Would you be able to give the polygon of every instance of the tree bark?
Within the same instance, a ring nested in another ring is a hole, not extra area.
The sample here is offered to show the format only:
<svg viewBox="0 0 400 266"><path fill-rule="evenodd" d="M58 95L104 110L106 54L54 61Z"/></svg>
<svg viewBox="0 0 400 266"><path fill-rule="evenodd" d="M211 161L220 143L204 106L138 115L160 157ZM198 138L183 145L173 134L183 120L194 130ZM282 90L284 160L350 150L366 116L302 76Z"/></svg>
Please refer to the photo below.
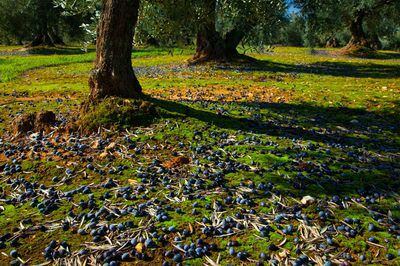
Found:
<svg viewBox="0 0 400 266"><path fill-rule="evenodd" d="M380 9L386 6L394 3L399 0L378 0L376 4L368 9L362 9L357 11L354 15L354 20L351 21L350 26L351 38L349 42L344 49L350 49L353 47L363 47L368 48L374 50L378 49L381 45L379 38L376 34L369 39L363 29L363 22L365 18L376 12L380 12Z"/></svg>
<svg viewBox="0 0 400 266"><path fill-rule="evenodd" d="M228 61L238 56L237 47L245 35L240 32L233 29L224 36L217 32L215 27L216 19L216 0L204 0L204 9L206 10L202 19L202 24L197 34L196 48L196 52L192 59L193 63L208 61Z"/></svg>
<svg viewBox="0 0 400 266"><path fill-rule="evenodd" d="M229 61L234 59L240 57L240 55L237 50L237 47L240 43L244 37L243 33L239 31L233 30L227 33L224 37L219 34L214 28L209 28L202 31L197 34L196 52L192 60L195 62L214 61Z"/></svg>
<svg viewBox="0 0 400 266"><path fill-rule="evenodd" d="M116 96L126 98L137 98L141 96L142 89L133 71L131 58L134 29L137 23L139 7L139 0L103 0L103 10L98 28L96 48L97 54L94 66L89 81L89 85L91 90L89 100L93 101L110 96Z"/></svg>
<svg viewBox="0 0 400 266"><path fill-rule="evenodd" d="M225 57L224 53L225 53L224 41L220 35L216 31L214 26L209 25L209 26L198 32L197 36L196 47L196 52L192 60L200 60L204 61L213 60L223 59Z"/></svg>
<svg viewBox="0 0 400 266"><path fill-rule="evenodd" d="M198 33L197 35L196 52L192 60L195 62L214 61L229 61L239 57L240 55L237 50L237 46L239 45L245 35L239 31L233 30L227 33L223 38L214 28L209 28Z"/></svg>
<svg viewBox="0 0 400 266"><path fill-rule="evenodd" d="M232 30L226 34L225 39L225 43L227 54L232 57L235 57L239 55L237 48L240 43L243 39L245 35L243 31L234 29Z"/></svg>
<svg viewBox="0 0 400 266"><path fill-rule="evenodd" d="M358 11L355 15L354 19L350 22L350 26L349 29L351 34L351 38L345 48L358 47L365 47L370 48L370 44L368 39L364 31L363 26L363 22L366 15L367 14L363 11Z"/></svg>

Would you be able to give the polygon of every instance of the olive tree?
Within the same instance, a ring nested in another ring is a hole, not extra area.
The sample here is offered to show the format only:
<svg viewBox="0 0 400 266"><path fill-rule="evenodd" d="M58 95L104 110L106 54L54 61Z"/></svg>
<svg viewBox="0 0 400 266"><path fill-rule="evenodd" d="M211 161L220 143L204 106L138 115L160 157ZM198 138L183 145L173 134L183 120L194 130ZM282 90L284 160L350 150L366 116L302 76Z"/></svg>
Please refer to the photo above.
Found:
<svg viewBox="0 0 400 266"><path fill-rule="evenodd" d="M89 82L90 88L90 100L95 101L110 96L115 96L129 98L138 98L141 94L141 87L134 73L131 60L132 46L134 31L137 22L139 10L139 0L103 0L103 6L97 32L96 53L96 58Z"/></svg>
<svg viewBox="0 0 400 266"><path fill-rule="evenodd" d="M166 0L162 1L144 1L142 8L142 12L139 21L139 32L143 31L154 39L158 40L162 43L181 41L188 43L190 39L195 39L196 47L196 51L193 57L193 62L199 62L211 60L230 60L240 56L237 50L238 45L242 43L262 45L267 40L271 38L275 32L278 32L286 9L286 4L284 0L219 0L190 1L182 0Z"/></svg>
<svg viewBox="0 0 400 266"><path fill-rule="evenodd" d="M396 0L294 0L295 4L299 7L302 13L307 17L309 25L313 32L324 31L340 31L343 27L347 28L350 33L351 37L346 46L345 49L362 48L366 48L373 49L377 48L377 35L372 32L367 33L365 29L367 24L371 24L372 20L376 23L381 24L386 17L400 16L400 1Z"/></svg>

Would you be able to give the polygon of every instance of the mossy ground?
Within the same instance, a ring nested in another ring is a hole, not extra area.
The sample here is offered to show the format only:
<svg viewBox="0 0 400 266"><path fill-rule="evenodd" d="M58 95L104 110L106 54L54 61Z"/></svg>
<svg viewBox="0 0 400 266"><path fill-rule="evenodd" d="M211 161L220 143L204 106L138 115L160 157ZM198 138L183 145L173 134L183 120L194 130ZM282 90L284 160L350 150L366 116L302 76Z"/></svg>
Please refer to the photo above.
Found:
<svg viewBox="0 0 400 266"><path fill-rule="evenodd" d="M156 108L153 104L143 99L126 99L115 97L110 97L95 103L86 101L82 104L81 111L79 114L74 126L87 133L95 131L102 127L110 129L119 130L129 129L133 127L142 127L150 125L158 116Z"/></svg>
<svg viewBox="0 0 400 266"><path fill-rule="evenodd" d="M100 165L127 165L128 169L119 174L102 175L89 171L89 179L79 177L57 187L65 191L81 185L104 182L108 176L126 185L142 181L136 176L139 166L149 165L154 158L164 162L173 156L174 151L189 155L193 153L192 147L208 146L215 150L221 135L228 135L238 143L224 148L224 152L237 155L238 162L263 170L259 172L242 170L225 176L229 186L240 186L241 182L272 182L292 203L307 194L322 200L334 195L359 197L359 190L372 188L389 195L375 204L374 209L382 213L390 213L397 222L400 218L399 198L392 189L399 188L400 162L400 69L399 53L381 51L375 59L363 59L334 56L324 53L312 53L305 48L277 47L272 54L250 54L259 60L256 64L188 67L182 63L194 52L189 49L174 49L172 53L163 49L146 48L133 52L133 64L145 94L152 96L151 101L162 110L162 115L144 127L133 129L135 135L132 142L159 148L134 158L97 159ZM10 122L17 113L42 110L52 110L70 120L88 94L87 80L95 52L83 53L77 48L38 51L33 54L15 53L16 47L0 47L0 138L7 137ZM380 249L365 243L372 233L366 231L367 224L375 221L367 210L356 204L347 209L334 209L334 223L339 224L346 216L362 220L362 233L354 239L341 235L335 238L340 250L350 252L358 264L357 255L364 252L372 264L400 264L398 255L392 262L385 259L386 252L396 254L400 246L399 239L385 231L374 234L385 247ZM18 249L22 257L35 263L43 261L42 251L51 239L67 240L74 251L90 238L59 229L52 232L33 234L22 240ZM27 178L51 185L53 177L61 175L64 170L55 166L79 170L85 167L78 156L71 156L68 162L55 157L52 162L40 155L22 160L23 170L29 173ZM64 218L71 206L67 203L51 214L44 216L28 204L7 206L0 216L0 235L20 226L22 220L29 218L36 224ZM241 243L240 250L246 250L256 258L260 252L268 252L267 248L270 243L280 243L285 237L277 233L271 234L269 238L257 238L255 230L236 237ZM186 228L203 217L210 217L211 211L199 207L199 215L190 215L195 200L179 204L185 214L171 213L172 219L162 225ZM225 246L229 237L211 241L220 241L221 264L239 264L239 260L229 255ZM222 199L224 194L209 194L204 202L199 201L200 206ZM286 237L290 239L284 247L295 257L295 246L292 240L296 235ZM311 206L306 210L312 218L318 216L319 206ZM146 194L150 198L170 191L166 188ZM276 208L272 205L256 209L262 213L269 213ZM187 264L198 265L204 263L203 259L192 259ZM312 169L329 169L322 175L313 174ZM73 201L87 200L87 195L76 195ZM0 153L0 166L10 160ZM196 165L189 165L187 171L196 171ZM1 181L0 186L7 191L6 181ZM105 191L99 189L94 192L96 197ZM0 259L5 263L10 259L1 255ZM255 202L260 203L266 199L256 197ZM237 209L232 209L223 215L233 214ZM199 163L210 163L206 157ZM8 246L4 251L8 253L12 248ZM108 132L111 139L116 133ZM194 241L199 235L191 236ZM331 143L341 142L340 146ZM180 149L180 143L186 144Z"/></svg>

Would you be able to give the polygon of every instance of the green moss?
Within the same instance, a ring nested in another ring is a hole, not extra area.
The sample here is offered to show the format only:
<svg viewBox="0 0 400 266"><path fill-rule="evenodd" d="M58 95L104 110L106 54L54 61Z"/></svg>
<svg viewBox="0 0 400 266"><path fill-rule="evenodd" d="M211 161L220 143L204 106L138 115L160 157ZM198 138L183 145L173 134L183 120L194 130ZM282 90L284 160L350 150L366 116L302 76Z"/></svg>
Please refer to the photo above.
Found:
<svg viewBox="0 0 400 266"><path fill-rule="evenodd" d="M122 128L129 128L137 126L146 126L150 124L154 121L156 114L156 109L151 103L141 100L130 100L119 98L107 98L98 103L90 104L87 111L85 111L78 121L78 125L89 131L93 131L101 127L109 127L116 126Z"/></svg>

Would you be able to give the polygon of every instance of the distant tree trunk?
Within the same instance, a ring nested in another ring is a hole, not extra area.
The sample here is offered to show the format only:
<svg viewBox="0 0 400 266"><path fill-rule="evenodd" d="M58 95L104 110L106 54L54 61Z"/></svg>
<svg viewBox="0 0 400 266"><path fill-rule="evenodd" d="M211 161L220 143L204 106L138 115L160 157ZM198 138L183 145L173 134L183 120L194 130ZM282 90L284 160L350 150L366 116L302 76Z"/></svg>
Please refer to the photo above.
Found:
<svg viewBox="0 0 400 266"><path fill-rule="evenodd" d="M229 61L234 59L240 57L240 55L237 50L237 47L243 39L244 35L241 31L233 30L227 33L224 37L219 33L215 30L215 26L209 27L204 30L199 32L197 36L196 53L192 59L194 62L199 61L203 62L206 61Z"/></svg>
<svg viewBox="0 0 400 266"><path fill-rule="evenodd" d="M371 36L367 36L363 28L363 23L364 19L371 15L371 14L380 12L380 9L386 6L391 5L397 2L399 0L381 0L376 2L376 4L368 9L362 9L357 11L354 15L354 19L351 21L350 26L351 38L349 42L344 49L350 49L353 47L362 47L371 49L376 50L381 48L381 43L376 33Z"/></svg>
<svg viewBox="0 0 400 266"><path fill-rule="evenodd" d="M202 31L197 34L196 53L192 59L194 62L199 61L203 62L206 61L228 61L236 58L240 55L237 50L237 47L243 38L243 35L231 32L227 33L225 37L223 37L214 29L209 28L208 30Z"/></svg>
<svg viewBox="0 0 400 266"><path fill-rule="evenodd" d="M54 21L54 16L56 16L54 6L53 0L39 0L38 3L36 12L37 20L37 24L35 25L37 29L33 38L32 42L28 44L28 47L43 46L47 46L64 45L64 43L58 32L52 24Z"/></svg>
<svg viewBox="0 0 400 266"><path fill-rule="evenodd" d="M240 43L243 39L245 35L243 31L242 30L238 30L234 29L232 30L226 34L225 38L225 42L227 54L231 56L231 57L235 57L239 55L237 48Z"/></svg>
<svg viewBox="0 0 400 266"><path fill-rule="evenodd" d="M328 48L335 48L339 47L339 42L337 38L333 37L332 37L328 39L325 46Z"/></svg>
<svg viewBox="0 0 400 266"><path fill-rule="evenodd" d="M364 11L361 10L356 13L353 20L350 23L350 25L349 29L351 34L351 38L345 48L358 47L365 47L370 48L370 44L368 39L364 31L363 26L363 21L366 15Z"/></svg>
<svg viewBox="0 0 400 266"><path fill-rule="evenodd" d="M57 29L56 28L52 28L52 30L50 34L50 35L52 39L54 44L57 45L65 45L65 44Z"/></svg>
<svg viewBox="0 0 400 266"><path fill-rule="evenodd" d="M43 17L40 21L39 26L40 32L35 35L33 40L28 46L32 47L39 46L54 46L55 44L52 37L49 32L47 23L47 19L46 17ZM43 16L47 15L45 14L43 14ZM42 11L45 12L45 10Z"/></svg>
<svg viewBox="0 0 400 266"><path fill-rule="evenodd" d="M214 25L207 25L206 27L197 33L196 50L193 60L198 60L205 61L223 59L225 56L225 52L224 41L216 30Z"/></svg>
<svg viewBox="0 0 400 266"><path fill-rule="evenodd" d="M380 40L378 35L375 33L374 33L370 35L369 39L370 47L373 49L377 50L382 49L382 44Z"/></svg>
<svg viewBox="0 0 400 266"><path fill-rule="evenodd" d="M28 45L29 47L46 46L65 45L65 44L60 36L47 32L43 32L43 33L36 35L31 43Z"/></svg>
<svg viewBox="0 0 400 266"><path fill-rule="evenodd" d="M204 9L206 10L200 29L197 34L196 48L196 52L192 60L193 63L208 61L228 61L232 59L237 57L239 54L236 49L239 44L244 36L241 32L234 30L228 33L224 36L221 35L221 33L217 32L215 27L216 19L216 0L204 0Z"/></svg>
<svg viewBox="0 0 400 266"><path fill-rule="evenodd" d="M89 85L91 90L89 99L93 101L110 96L115 96L127 98L136 98L140 96L142 91L141 87L133 71L131 59L133 36L138 17L139 4L139 0L103 0L103 8L101 17L98 28L96 48L97 52L94 69L92 71L89 81Z"/></svg>

